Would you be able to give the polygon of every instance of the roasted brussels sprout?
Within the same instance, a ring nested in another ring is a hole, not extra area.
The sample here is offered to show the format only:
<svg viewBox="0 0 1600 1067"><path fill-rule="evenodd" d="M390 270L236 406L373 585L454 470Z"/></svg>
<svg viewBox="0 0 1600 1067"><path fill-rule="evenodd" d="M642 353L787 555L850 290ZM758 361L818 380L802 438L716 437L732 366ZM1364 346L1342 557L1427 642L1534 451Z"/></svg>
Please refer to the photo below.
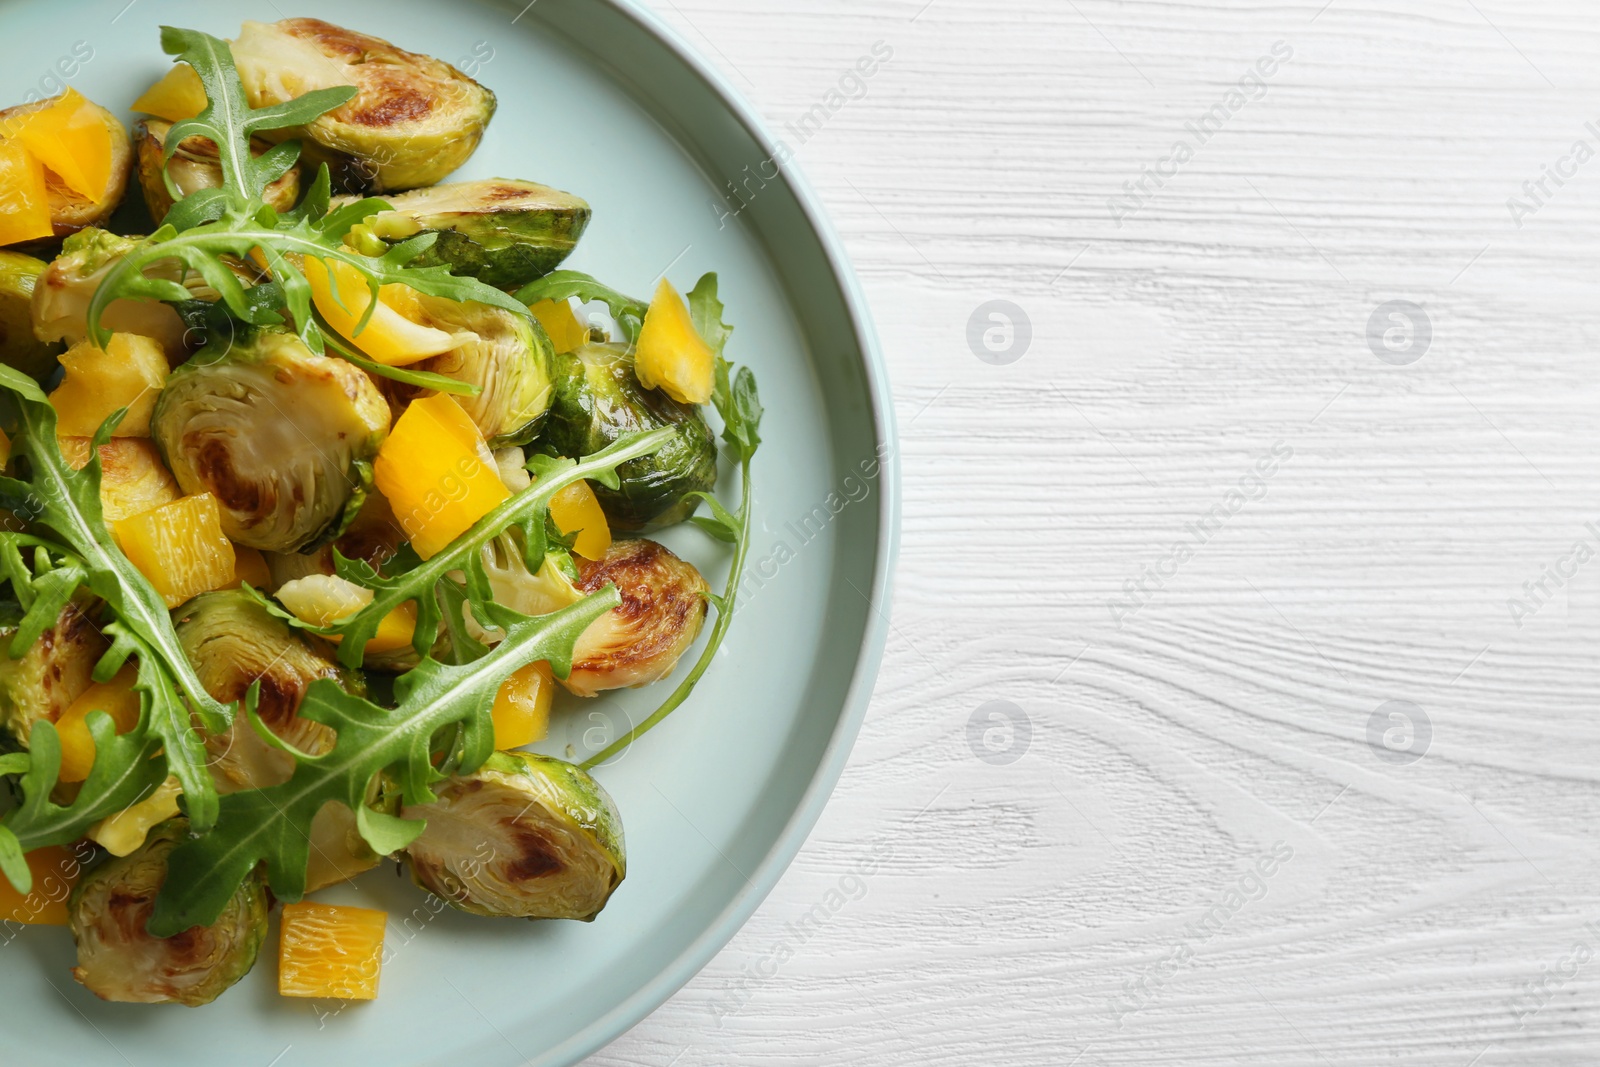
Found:
<svg viewBox="0 0 1600 1067"><path fill-rule="evenodd" d="M110 523L176 500L181 494L176 482L163 463L156 447L147 438L127 438L117 437L102 445L99 452L102 465L100 496L104 520ZM64 458L77 470L88 464L92 437L62 436L57 439Z"/></svg>
<svg viewBox="0 0 1600 1067"><path fill-rule="evenodd" d="M328 162L335 182L352 192L400 190L435 184L464 163L476 149L497 106L494 94L445 62L398 48L389 42L311 18L294 18L270 24L246 21L231 48L248 100L255 108L281 104L314 89L352 85L360 91L355 98L303 127L272 131L268 136L277 141L300 137L304 143L304 157L312 164Z"/></svg>
<svg viewBox="0 0 1600 1067"><path fill-rule="evenodd" d="M44 719L55 723L65 709L91 686L94 666L110 645L91 617L91 605L70 603L63 608L54 625L43 632L19 659L9 659L3 651L15 635L22 613L14 601L0 606L0 726L6 735L0 739L0 748L27 748L34 723Z"/></svg>
<svg viewBox="0 0 1600 1067"><path fill-rule="evenodd" d="M39 340L34 336L31 305L36 283L48 267L45 262L17 252L0 251L0 361L42 382L54 372L59 354L65 350L65 345Z"/></svg>
<svg viewBox="0 0 1600 1067"><path fill-rule="evenodd" d="M427 325L450 332L470 332L477 337L448 352L413 365L415 369L430 371L483 388L479 395L455 397L492 447L526 443L535 437L549 408L553 394L552 371L554 356L548 337L531 320L492 306L423 295L417 301ZM430 391L387 380L383 383L388 395L401 405Z"/></svg>
<svg viewBox="0 0 1600 1067"><path fill-rule="evenodd" d="M288 553L266 553L265 557L272 577L271 592L288 582L315 574L331 575L335 573L333 555L335 548L348 559L359 560L379 569L396 554L407 538L394 516L388 501L379 493L370 493L347 529L335 540L312 551Z"/></svg>
<svg viewBox="0 0 1600 1067"><path fill-rule="evenodd" d="M293 552L337 536L358 512L371 480L370 461L388 434L389 406L366 375L344 360L314 355L293 334L259 329L206 347L172 373L156 404L151 429L167 463L186 494L212 493L220 503L223 529L235 542L266 551Z"/></svg>
<svg viewBox="0 0 1600 1067"><path fill-rule="evenodd" d="M554 758L522 752L497 753L474 775L452 778L436 788L437 803L402 808L402 818L427 820L426 830L405 850L417 884L464 911L489 916L593 920L625 876L626 866L621 820L610 797L594 779L576 766Z"/></svg>
<svg viewBox="0 0 1600 1067"><path fill-rule="evenodd" d="M140 238L119 236L91 227L66 239L61 255L50 263L33 290L31 310L35 337L44 342L76 343L87 339L87 310L93 294L111 267L141 242ZM158 339L171 361L184 348L185 326L177 311L167 304L150 301L119 299L107 306L101 318L107 330L139 334Z"/></svg>
<svg viewBox="0 0 1600 1067"><path fill-rule="evenodd" d="M576 588L586 595L614 582L621 597L621 604L592 623L576 643L571 674L562 684L578 696L593 696L604 690L647 685L667 675L697 638L707 613L707 584L696 568L654 541L640 539L615 541L600 562L574 558L580 576Z"/></svg>
<svg viewBox="0 0 1600 1067"><path fill-rule="evenodd" d="M186 196L201 189L218 187L223 184L222 170L216 146L209 140L201 137L187 137L169 161L164 163L165 137L172 124L157 118L139 122L134 131L139 181L151 216L158 224L175 203L163 179L163 170L169 173L182 194ZM263 200L279 212L290 210L299 200L301 177L298 166L292 166L287 172L266 187ZM252 154L259 156L271 148L271 143L256 137L251 144Z"/></svg>
<svg viewBox="0 0 1600 1067"><path fill-rule="evenodd" d="M616 584L622 603L591 624L575 643L571 674L562 684L577 696L592 697L605 690L647 685L667 675L697 638L706 616L708 585L697 569L654 541L644 539L615 541L601 561L574 558L578 579L573 582L550 555L535 575L528 572L515 534L505 534L486 545L481 556L495 602L526 615L547 614L575 602L610 583ZM465 615L467 628L475 638L493 644L502 637L498 631L483 629L470 614Z"/></svg>
<svg viewBox="0 0 1600 1067"><path fill-rule="evenodd" d="M698 410L640 385L634 372L632 352L619 345L589 344L556 358L556 388L542 443L545 450L570 457L588 455L610 444L624 433L670 426L678 430L675 438L655 454L628 461L618 468L620 487L616 491L594 483L593 488L614 530L645 531L681 522L695 512L698 501L688 493L713 489L717 474L717 456L714 436Z"/></svg>
<svg viewBox="0 0 1600 1067"><path fill-rule="evenodd" d="M419 266L446 265L454 274L475 276L486 283L503 289L515 289L556 269L572 251L590 221L591 209L583 199L536 183L501 179L444 184L386 198L393 209L371 217L364 225L366 232L391 245L419 233L437 232L436 242L412 263Z"/></svg>
<svg viewBox="0 0 1600 1067"><path fill-rule="evenodd" d="M221 702L241 701L253 683L260 682L257 711L263 723L276 735L304 753L319 755L332 747L336 734L328 727L297 716L306 689L318 678L332 678L348 689L363 692L359 676L347 672L328 657L312 649L295 631L245 591L225 590L199 595L174 613L176 631L184 651L208 693ZM292 756L263 742L241 715L227 732L205 737L213 775L223 791L273 786L288 780L295 766Z"/></svg>
<svg viewBox="0 0 1600 1067"><path fill-rule="evenodd" d="M238 889L214 924L195 927L167 939L155 938L145 931L156 897L166 877L168 856L187 833L187 821L175 818L151 830L143 846L125 858L113 858L86 874L75 888L69 902L71 928L77 947L78 966L72 971L77 981L104 1000L131 1003L175 1003L195 1007L208 1004L241 979L254 966L267 929L268 895L259 873L252 873Z"/></svg>
<svg viewBox="0 0 1600 1067"><path fill-rule="evenodd" d="M102 120L110 135L110 164L108 181L102 194L91 199L70 188L53 173L46 170L45 177L51 224L56 238L64 238L88 227L97 226L109 218L121 202L127 185L133 157L129 135L119 119L108 110L90 101L83 101ZM26 114L50 107L60 101L59 96L0 110L0 133L7 135Z"/></svg>

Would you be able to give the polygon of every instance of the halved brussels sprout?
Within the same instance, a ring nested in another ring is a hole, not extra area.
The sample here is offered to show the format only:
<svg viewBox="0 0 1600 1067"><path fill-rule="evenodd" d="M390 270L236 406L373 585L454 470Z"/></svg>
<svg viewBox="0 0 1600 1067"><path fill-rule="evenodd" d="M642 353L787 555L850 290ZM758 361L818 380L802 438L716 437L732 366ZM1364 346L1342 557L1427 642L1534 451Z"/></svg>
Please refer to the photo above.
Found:
<svg viewBox="0 0 1600 1067"><path fill-rule="evenodd" d="M634 372L632 352L619 344L589 344L556 358L556 389L542 443L546 451L575 458L599 451L627 432L673 427L677 436L655 454L628 461L618 468L620 487L616 491L595 483L592 487L614 529L628 531L648 530L679 523L694 513L699 501L687 494L713 489L717 475L717 455L714 435L697 408L680 403L659 392L642 388Z"/></svg>
<svg viewBox="0 0 1600 1067"><path fill-rule="evenodd" d="M211 493L219 500L223 530L236 542L266 551L292 552L337 536L358 512L371 481L370 461L388 434L389 408L369 377L342 359L314 355L294 335L274 330L249 331L228 342L213 342L173 372L156 403L150 430L180 486L189 494Z"/></svg>
<svg viewBox="0 0 1600 1067"><path fill-rule="evenodd" d="M176 500L181 493L175 480L162 462L159 452L149 439L116 437L101 447L99 453L102 465L100 496L104 520L110 523ZM63 456L74 469L81 469L88 463L92 438L81 436L60 436L58 442Z"/></svg>
<svg viewBox="0 0 1600 1067"><path fill-rule="evenodd" d="M94 667L109 645L90 615L92 607L71 602L63 608L54 625L44 631L19 659L12 660L3 652L16 633L22 612L13 601L0 608L0 692L0 725L6 736L0 739L0 747L28 748L32 726L43 719L55 723L66 708L89 688Z"/></svg>
<svg viewBox="0 0 1600 1067"><path fill-rule="evenodd" d="M34 334L40 341L76 343L88 338L87 311L91 298L107 272L142 240L90 228L65 239L61 255L50 263L34 288L31 307ZM176 310L165 303L120 298L106 307L101 320L107 330L145 335L160 341L170 361L178 358L183 349L186 327ZM157 267L175 279L179 276L175 263L165 263Z"/></svg>
<svg viewBox="0 0 1600 1067"><path fill-rule="evenodd" d="M299 717L298 710L307 688L318 678L328 678L357 693L364 691L359 674L347 672L332 659L309 647L299 634L249 594L234 589L201 594L174 613L177 636L202 685L211 696L225 703L242 700L252 684L259 682L258 717L276 736L312 756L330 750L337 736L331 728ZM296 764L289 754L265 744L241 713L226 733L205 737L211 769L221 791L274 786L288 780Z"/></svg>
<svg viewBox="0 0 1600 1067"><path fill-rule="evenodd" d="M575 643L571 674L561 683L577 696L592 697L605 690L644 686L667 676L697 638L707 613L707 583L695 567L655 542L644 539L615 541L601 561L574 558L578 580L571 579L551 554L535 575L527 570L516 534L505 534L486 545L481 555L495 602L525 615L542 615L558 610L613 582L622 602L590 625ZM477 639L493 645L503 636L499 631L484 629L468 611L465 615L467 629Z"/></svg>
<svg viewBox="0 0 1600 1067"><path fill-rule="evenodd" d="M201 189L219 187L224 183L217 147L210 140L200 137L187 137L169 161L164 164L165 138L173 123L149 118L135 126L134 134L138 165L137 173L151 217L159 223L175 203L163 180L163 169L169 173L182 194L186 196ZM286 173L265 188L263 200L279 212L290 210L299 200L301 177L298 166L292 166ZM271 148L271 143L255 137L251 144L251 152L258 157Z"/></svg>
<svg viewBox="0 0 1600 1067"><path fill-rule="evenodd" d="M706 616L708 584L696 568L654 541L639 539L613 542L602 561L574 558L580 576L575 586L584 596L614 582L622 602L588 627L575 646L572 672L562 684L578 696L594 696L604 690L647 685L667 675L697 638Z"/></svg>
<svg viewBox="0 0 1600 1067"><path fill-rule="evenodd" d="M109 218L122 201L127 185L133 157L129 135L119 119L105 108L86 100L85 104L96 112L110 133L110 164L108 180L103 194L91 199L70 188L52 172L46 169L45 176L51 223L55 238L64 238L89 227L97 226ZM15 128L22 116L56 105L60 97L51 98L0 110L0 130L8 131Z"/></svg>
<svg viewBox="0 0 1600 1067"><path fill-rule="evenodd" d="M70 925L77 948L76 980L105 1001L133 1003L175 1003L195 1007L212 1002L253 968L267 931L268 897L259 871L253 872L236 891L216 921L208 926L196 926L167 939L153 937L145 931L158 893L167 875L167 857L188 832L186 819L173 819L151 830L143 846L124 858L113 858L83 876L69 899Z"/></svg>
<svg viewBox="0 0 1600 1067"><path fill-rule="evenodd" d="M0 362L42 381L50 376L58 365L57 358L66 348L60 343L40 341L34 336L31 305L36 283L48 267L44 261L13 251L0 251Z"/></svg>
<svg viewBox="0 0 1600 1067"><path fill-rule="evenodd" d="M423 370L482 387L479 395L454 398L473 420L491 447L525 444L536 436L550 406L553 394L552 369L555 357L549 340L532 320L485 304L421 295L417 299L425 324L451 333L470 332L478 338L451 351L413 365L413 369ZM386 380L387 394L403 403L432 391Z"/></svg>
<svg viewBox="0 0 1600 1067"><path fill-rule="evenodd" d="M436 788L437 803L402 808L402 818L427 820L426 830L405 850L417 884L464 911L489 916L593 920L626 875L626 863L621 820L609 795L590 775L570 763L528 752L497 753L474 775L452 778Z"/></svg>
<svg viewBox="0 0 1600 1067"><path fill-rule="evenodd" d="M304 158L313 165L327 161L336 184L353 192L400 190L435 184L464 163L476 149L496 108L494 94L445 62L398 48L389 42L311 18L293 18L270 24L246 21L231 48L249 103L256 108L284 103L314 89L353 85L360 91L355 98L302 127L273 131L266 135L277 142L297 137L304 141Z"/></svg>
<svg viewBox="0 0 1600 1067"><path fill-rule="evenodd" d="M425 231L439 234L433 245L412 263L420 266L447 265L454 274L474 276L494 287L514 289L553 271L568 257L588 225L592 210L583 199L533 182L499 179L446 184L388 197L392 210L374 215L364 225L366 231L390 245Z"/></svg>

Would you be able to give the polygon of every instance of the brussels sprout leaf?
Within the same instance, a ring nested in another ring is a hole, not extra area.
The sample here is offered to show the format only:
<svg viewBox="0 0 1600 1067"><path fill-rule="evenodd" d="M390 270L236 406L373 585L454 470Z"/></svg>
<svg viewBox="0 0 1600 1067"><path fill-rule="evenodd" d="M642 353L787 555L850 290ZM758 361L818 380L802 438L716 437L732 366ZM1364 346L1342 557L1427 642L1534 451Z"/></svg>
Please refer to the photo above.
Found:
<svg viewBox="0 0 1600 1067"><path fill-rule="evenodd" d="M292 777L282 785L224 795L216 829L209 835L182 843L169 858L168 876L148 926L151 934L163 937L214 921L251 870L264 861L271 890L280 901L298 901L305 892L311 821L328 801L337 801L357 812L360 832L377 851L388 853L412 840L423 826L392 818L360 816L371 780L387 769L400 782L407 805L435 800L430 786L442 776L431 764L432 738L442 729L459 724L459 764L462 774L476 770L494 752L491 708L500 686L513 671L537 660L547 660L561 678L570 673L573 645L588 625L621 602L615 587L609 586L553 614L530 619L493 604L488 610L507 638L481 658L463 665L447 665L428 659L395 682L396 708L384 708L346 692L330 679L317 680L306 693L298 714L337 731L335 746L327 754L299 759Z"/></svg>

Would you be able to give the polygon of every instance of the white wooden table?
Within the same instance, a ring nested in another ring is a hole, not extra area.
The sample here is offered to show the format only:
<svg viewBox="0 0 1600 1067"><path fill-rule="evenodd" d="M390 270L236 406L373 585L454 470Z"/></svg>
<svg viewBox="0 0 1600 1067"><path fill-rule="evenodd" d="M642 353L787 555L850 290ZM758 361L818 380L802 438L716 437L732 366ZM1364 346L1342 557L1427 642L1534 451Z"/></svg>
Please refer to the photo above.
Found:
<svg viewBox="0 0 1600 1067"><path fill-rule="evenodd" d="M1600 561L1597 348L1600 329L1600 37L1593 0L1211 0L660 0L658 7L782 129L817 105L880 40L893 56L798 149L799 163L827 202L865 281L891 365L905 472L905 537L889 656L850 768L807 848L752 922L682 994L591 1062L599 1067L746 1065L1592 1065L1600 1062ZM968 343L969 318L994 299L1022 309L1032 335L983 319L997 355ZM1015 723L972 717L993 700L1013 704Z"/></svg>

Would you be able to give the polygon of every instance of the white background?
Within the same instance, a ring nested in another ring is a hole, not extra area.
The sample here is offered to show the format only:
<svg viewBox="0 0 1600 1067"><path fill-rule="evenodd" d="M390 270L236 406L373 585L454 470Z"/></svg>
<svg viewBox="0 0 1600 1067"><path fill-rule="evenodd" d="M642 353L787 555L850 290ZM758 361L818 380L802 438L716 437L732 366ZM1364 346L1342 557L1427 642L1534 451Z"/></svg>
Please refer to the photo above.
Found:
<svg viewBox="0 0 1600 1067"><path fill-rule="evenodd" d="M843 234L877 315L900 417L906 526L889 653L860 742L822 822L788 875L729 948L665 1007L590 1062L598 1067L733 1065L1554 1065L1599 1063L1600 894L1595 845L1600 560L1532 601L1522 587L1600 547L1600 474L1594 462L1600 161L1576 165L1574 140L1600 149L1596 8L1589 0L1312 0L1296 3L1067 0L660 0L658 8L784 132L882 40L895 55L797 154ZM1119 227L1107 202L1159 160L1278 43L1291 56ZM966 336L976 308L998 298L1022 308L1033 339L1009 366L981 362ZM1155 563L1168 571L1119 622L1108 605ZM968 729L988 701L1015 704L1019 726ZM1229 495L1275 447L1280 458L1244 504ZM1558 166L1569 175L1534 202L1522 186ZM820 903L826 917L802 945L787 930ZM1293 855L1256 880L1250 865L1275 846ZM1420 307L1406 322L1373 312L1395 299ZM1206 541L1185 531L1219 504Z"/></svg>

